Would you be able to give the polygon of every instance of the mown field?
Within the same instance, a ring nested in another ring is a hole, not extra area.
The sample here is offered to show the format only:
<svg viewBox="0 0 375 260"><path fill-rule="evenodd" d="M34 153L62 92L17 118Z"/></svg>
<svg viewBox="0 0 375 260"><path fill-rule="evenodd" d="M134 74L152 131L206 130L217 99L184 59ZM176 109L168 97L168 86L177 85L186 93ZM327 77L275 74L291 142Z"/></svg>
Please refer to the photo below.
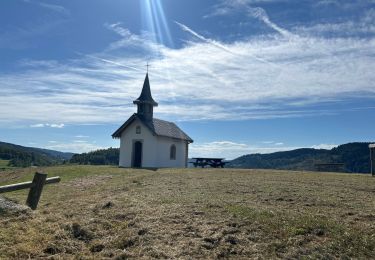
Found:
<svg viewBox="0 0 375 260"><path fill-rule="evenodd" d="M328 259L375 258L375 179L368 175L359 175L261 170L207 169L162 169L157 171L124 169L100 166L62 166L41 169L51 176L62 176L62 183L45 187L38 210L34 211L11 212L0 209L0 259L15 258L76 258L89 259L112 258L120 259L133 258L179 258L183 259L206 258L261 259L278 258L323 258ZM0 185L33 179L34 168L8 170L0 172ZM27 194L26 190L8 193L6 197L23 204Z"/></svg>

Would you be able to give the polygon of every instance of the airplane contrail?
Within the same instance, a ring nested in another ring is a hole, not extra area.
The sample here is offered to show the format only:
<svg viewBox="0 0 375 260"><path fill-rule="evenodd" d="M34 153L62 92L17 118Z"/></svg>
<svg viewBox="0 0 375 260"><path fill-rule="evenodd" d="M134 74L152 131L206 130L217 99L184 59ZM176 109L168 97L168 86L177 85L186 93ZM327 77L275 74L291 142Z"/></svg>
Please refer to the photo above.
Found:
<svg viewBox="0 0 375 260"><path fill-rule="evenodd" d="M176 21L175 22L176 24L180 26L181 29L191 34L201 40L208 43L213 45L225 51L234 55L244 56L244 54L234 52L225 46L215 40L209 39L197 33L187 26ZM247 55L252 57L259 61L263 62L276 67L280 67L279 66L273 63L258 57L256 55L248 54Z"/></svg>
<svg viewBox="0 0 375 260"><path fill-rule="evenodd" d="M225 46L214 40L210 39L207 38L199 34L191 29L187 26L176 21L175 22L176 24L180 26L181 29L191 34L197 38L203 41L211 44L223 50L232 54L238 55L232 51Z"/></svg>
<svg viewBox="0 0 375 260"><path fill-rule="evenodd" d="M262 21L268 26L278 32L282 35L288 38L296 37L296 36L287 30L282 28L270 20L268 15L264 9L259 7L249 7L245 8L247 9L249 15Z"/></svg>
<svg viewBox="0 0 375 260"><path fill-rule="evenodd" d="M79 53L80 52L76 52L77 54L88 57L95 59L111 64L126 68L138 71L144 71L142 70L132 66L126 65L110 60L102 58L92 55Z"/></svg>
<svg viewBox="0 0 375 260"><path fill-rule="evenodd" d="M93 55L78 53L80 52L76 52L77 54L91 58L96 59L102 61L106 63L112 64L117 66L126 68L145 73L145 70L140 69L136 67L127 65L110 60L102 58ZM160 75L157 73L156 73L152 75L154 76L152 77L156 77L162 79L167 79L167 77Z"/></svg>

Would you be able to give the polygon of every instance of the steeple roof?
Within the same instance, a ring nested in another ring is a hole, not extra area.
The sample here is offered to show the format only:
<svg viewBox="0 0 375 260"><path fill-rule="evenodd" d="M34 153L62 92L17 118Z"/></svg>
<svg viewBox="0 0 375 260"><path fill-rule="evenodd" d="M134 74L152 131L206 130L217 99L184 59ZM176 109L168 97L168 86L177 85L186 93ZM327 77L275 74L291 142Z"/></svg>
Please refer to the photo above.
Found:
<svg viewBox="0 0 375 260"><path fill-rule="evenodd" d="M150 104L154 106L158 106L158 103L152 98L150 86L148 75L148 73L147 73L145 78L141 94L140 95L137 99L133 101L133 104L140 104L145 103Z"/></svg>

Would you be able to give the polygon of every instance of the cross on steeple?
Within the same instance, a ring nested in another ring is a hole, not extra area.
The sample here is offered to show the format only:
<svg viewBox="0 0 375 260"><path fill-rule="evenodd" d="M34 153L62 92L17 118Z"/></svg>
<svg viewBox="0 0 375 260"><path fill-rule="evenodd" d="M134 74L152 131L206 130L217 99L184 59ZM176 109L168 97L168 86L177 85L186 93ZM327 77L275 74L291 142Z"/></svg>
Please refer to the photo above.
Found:
<svg viewBox="0 0 375 260"><path fill-rule="evenodd" d="M147 68L147 72L148 74L148 70L151 65L149 65L148 61L146 66Z"/></svg>

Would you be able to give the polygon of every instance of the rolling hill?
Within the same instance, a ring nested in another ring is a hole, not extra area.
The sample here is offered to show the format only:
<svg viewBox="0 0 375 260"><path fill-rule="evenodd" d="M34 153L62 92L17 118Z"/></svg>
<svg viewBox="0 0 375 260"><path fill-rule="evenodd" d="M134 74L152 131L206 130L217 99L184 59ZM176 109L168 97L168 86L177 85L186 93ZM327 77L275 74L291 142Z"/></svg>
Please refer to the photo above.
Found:
<svg viewBox="0 0 375 260"><path fill-rule="evenodd" d="M307 170L312 171L316 170L315 164L328 163L344 163L344 172L365 173L370 173L369 143L365 142L362 143L358 142L350 143L344 144L330 150L322 149L305 148L282 152L278 152L267 154L251 154L242 156L233 160L227 164L227 167L234 168L248 168L253 169L257 168L266 169L301 170Z"/></svg>
<svg viewBox="0 0 375 260"><path fill-rule="evenodd" d="M368 142L355 142L341 145L330 150L322 149L304 148L288 151L265 154L254 154L244 155L233 160L227 163L226 167L231 168L266 169L299 170L304 170L313 171L317 170L315 164L328 163L343 163L344 165L342 172L357 173L370 173L370 166ZM68 160L71 163L99 165L118 165L119 153L119 148L110 148L79 154L67 153L45 149L21 146L3 142L0 142L0 160L9 160L9 166L26 167L31 165L40 166L45 166L58 164Z"/></svg>
<svg viewBox="0 0 375 260"><path fill-rule="evenodd" d="M65 160L70 160L74 153L66 153L52 150L37 148L30 147L26 147L9 143L0 142L0 159L5 160L9 160L9 165L19 167L25 167L33 165L38 166L46 166L61 163Z"/></svg>
<svg viewBox="0 0 375 260"><path fill-rule="evenodd" d="M87 165L118 165L119 163L119 155L120 149L118 148L114 148L110 147L112 148L98 150L80 154L74 154L70 160L71 163L75 163Z"/></svg>

